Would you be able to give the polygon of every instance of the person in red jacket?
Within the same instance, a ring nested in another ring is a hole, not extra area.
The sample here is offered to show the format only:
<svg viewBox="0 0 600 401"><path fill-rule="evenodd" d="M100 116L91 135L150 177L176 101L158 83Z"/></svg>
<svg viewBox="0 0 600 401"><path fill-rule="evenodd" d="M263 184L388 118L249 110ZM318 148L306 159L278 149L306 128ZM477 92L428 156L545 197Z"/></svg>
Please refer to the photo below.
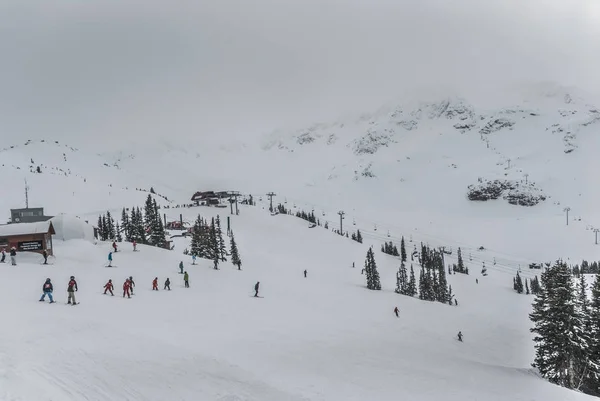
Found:
<svg viewBox="0 0 600 401"><path fill-rule="evenodd" d="M152 290L154 290L158 291L158 279L157 277L153 280L152 285Z"/></svg>
<svg viewBox="0 0 600 401"><path fill-rule="evenodd" d="M105 289L104 294L107 294L107 291L110 292L111 296L115 296L114 295L113 291L114 287L111 279L109 279L109 281L105 284L104 289Z"/></svg>
<svg viewBox="0 0 600 401"><path fill-rule="evenodd" d="M112 247L113 247L115 254L118 250L117 249L117 245L116 241L113 241Z"/></svg>
<svg viewBox="0 0 600 401"><path fill-rule="evenodd" d="M123 296L124 298L126 294L128 298L131 298L130 293L131 283L128 277L123 285Z"/></svg>

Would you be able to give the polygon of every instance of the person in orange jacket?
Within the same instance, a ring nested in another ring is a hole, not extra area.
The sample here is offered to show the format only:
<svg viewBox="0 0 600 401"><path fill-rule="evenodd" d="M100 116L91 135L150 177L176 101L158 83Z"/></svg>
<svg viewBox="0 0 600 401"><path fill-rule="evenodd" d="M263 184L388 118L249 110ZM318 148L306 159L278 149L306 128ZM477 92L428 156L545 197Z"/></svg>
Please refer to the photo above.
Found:
<svg viewBox="0 0 600 401"><path fill-rule="evenodd" d="M109 281L105 284L104 289L105 289L104 294L108 293L107 292L107 291L110 292L111 296L115 296L114 295L113 291L114 287L111 279L109 279Z"/></svg>
<svg viewBox="0 0 600 401"><path fill-rule="evenodd" d="M153 286L152 290L154 290L158 291L158 279L156 276L152 283L152 288Z"/></svg>

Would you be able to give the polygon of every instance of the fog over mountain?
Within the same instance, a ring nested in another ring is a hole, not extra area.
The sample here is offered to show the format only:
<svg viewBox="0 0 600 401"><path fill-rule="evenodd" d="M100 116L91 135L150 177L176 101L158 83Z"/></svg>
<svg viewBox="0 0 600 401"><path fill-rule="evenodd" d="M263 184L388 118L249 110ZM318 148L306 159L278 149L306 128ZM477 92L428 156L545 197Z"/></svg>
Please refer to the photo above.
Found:
<svg viewBox="0 0 600 401"><path fill-rule="evenodd" d="M78 3L62 0L52 2L7 0L0 4L0 51L3 57L0 85L0 140L12 137L77 139L115 147L115 141L125 139L186 137L218 142L226 138L247 138L283 127L295 127L377 108L391 99L427 97L430 93L459 94L487 101L500 97L498 89L546 80L598 94L600 7L595 1L514 1L434 0L403 2L382 0L224 1L177 1L94 0Z"/></svg>

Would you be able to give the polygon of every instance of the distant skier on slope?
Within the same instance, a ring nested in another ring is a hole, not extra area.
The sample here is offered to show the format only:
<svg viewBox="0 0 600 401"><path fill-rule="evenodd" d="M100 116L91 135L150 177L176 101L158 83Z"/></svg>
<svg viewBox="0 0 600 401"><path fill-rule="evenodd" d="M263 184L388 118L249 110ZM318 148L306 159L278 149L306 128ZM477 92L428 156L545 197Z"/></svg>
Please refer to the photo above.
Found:
<svg viewBox="0 0 600 401"><path fill-rule="evenodd" d="M16 257L17 253L15 247L13 247L10 249L11 263L14 267L15 266L17 265L16 261Z"/></svg>
<svg viewBox="0 0 600 401"><path fill-rule="evenodd" d="M166 290L170 290L168 291L172 290L170 288L170 280L171 279L167 278L164 284L164 289Z"/></svg>
<svg viewBox="0 0 600 401"><path fill-rule="evenodd" d="M183 261L180 261L179 267L180 271L180 274L183 274L184 272L184 268Z"/></svg>
<svg viewBox="0 0 600 401"><path fill-rule="evenodd" d="M260 282L257 282L255 285L254 290L255 288L255 293L254 297L258 297L259 288L260 284Z"/></svg>
<svg viewBox="0 0 600 401"><path fill-rule="evenodd" d="M129 277L130 287L131 295L135 294L134 293L134 290L133 292L135 285L135 283L132 276Z"/></svg>
<svg viewBox="0 0 600 401"><path fill-rule="evenodd" d="M457 335L458 339L458 341L463 342L463 335L461 331L459 331Z"/></svg>
<svg viewBox="0 0 600 401"><path fill-rule="evenodd" d="M3 247L1 254L2 255L0 261L0 263L5 263L6 253L4 248Z"/></svg>
<svg viewBox="0 0 600 401"><path fill-rule="evenodd" d="M399 311L398 307L395 307L394 312L397 318L398 316L399 318Z"/></svg>
<svg viewBox="0 0 600 401"><path fill-rule="evenodd" d="M128 298L131 298L130 293L131 284L129 278L127 278L123 285L123 296L124 298L126 294Z"/></svg>
<svg viewBox="0 0 600 401"><path fill-rule="evenodd" d="M196 259L197 257L194 253L192 256L192 264L195 265L196 265Z"/></svg>
<svg viewBox="0 0 600 401"><path fill-rule="evenodd" d="M160 290L158 288L158 279L156 276L152 283L152 290L156 290L156 291Z"/></svg>
<svg viewBox="0 0 600 401"><path fill-rule="evenodd" d="M74 293L76 291L78 291L77 283L74 276L71 276L69 281L67 290L68 294L68 304L77 305L77 304Z"/></svg>
<svg viewBox="0 0 600 401"><path fill-rule="evenodd" d="M132 244L133 246L133 250L134 252L137 251L136 246L137 248L137 243L134 239Z"/></svg>
<svg viewBox="0 0 600 401"><path fill-rule="evenodd" d="M304 277L307 278L307 271L305 268L304 273Z"/></svg>
<svg viewBox="0 0 600 401"><path fill-rule="evenodd" d="M117 246L116 240L115 242L114 240L112 246L113 248L115 253L118 251Z"/></svg>
<svg viewBox="0 0 600 401"><path fill-rule="evenodd" d="M43 293L39 301L42 302L45 300L46 295L50 298L50 303L54 303L53 296L52 297L53 290L53 286L50 278L47 278L43 286Z"/></svg>
<svg viewBox="0 0 600 401"><path fill-rule="evenodd" d="M48 253L47 250L44 249L42 254L44 259L44 263L42 264L46 265L48 264L47 261L48 257Z"/></svg>
<svg viewBox="0 0 600 401"><path fill-rule="evenodd" d="M113 251L109 252L108 257L108 263L109 261L108 267L112 267L112 261L113 259L112 252Z"/></svg>
<svg viewBox="0 0 600 401"><path fill-rule="evenodd" d="M105 284L104 289L104 294L107 294L107 291L110 292L111 296L114 296L113 290L114 288L112 281L112 279L108 279L110 280Z"/></svg>
<svg viewBox="0 0 600 401"><path fill-rule="evenodd" d="M184 273L184 278L183 276L184 280L185 288L189 288L189 276L186 270Z"/></svg>

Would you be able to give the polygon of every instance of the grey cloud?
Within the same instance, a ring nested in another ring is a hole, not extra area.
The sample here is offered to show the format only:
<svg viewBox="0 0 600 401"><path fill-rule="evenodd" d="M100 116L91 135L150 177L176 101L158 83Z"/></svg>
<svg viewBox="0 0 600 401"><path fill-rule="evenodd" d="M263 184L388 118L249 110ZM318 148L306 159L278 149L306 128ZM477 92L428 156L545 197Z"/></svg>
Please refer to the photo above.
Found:
<svg viewBox="0 0 600 401"><path fill-rule="evenodd" d="M369 0L140 1L93 0L77 3L68 1L8 0L0 4L0 52L3 64L0 79L0 138L17 135L96 138L100 141L130 138L183 136L214 140L218 135L241 136L268 131L276 127L333 119L338 113L371 109L392 98L418 95L425 88L437 87L461 93L491 96L495 87L518 82L549 80L598 92L599 10L593 0L554 1L440 0L407 1Z"/></svg>

